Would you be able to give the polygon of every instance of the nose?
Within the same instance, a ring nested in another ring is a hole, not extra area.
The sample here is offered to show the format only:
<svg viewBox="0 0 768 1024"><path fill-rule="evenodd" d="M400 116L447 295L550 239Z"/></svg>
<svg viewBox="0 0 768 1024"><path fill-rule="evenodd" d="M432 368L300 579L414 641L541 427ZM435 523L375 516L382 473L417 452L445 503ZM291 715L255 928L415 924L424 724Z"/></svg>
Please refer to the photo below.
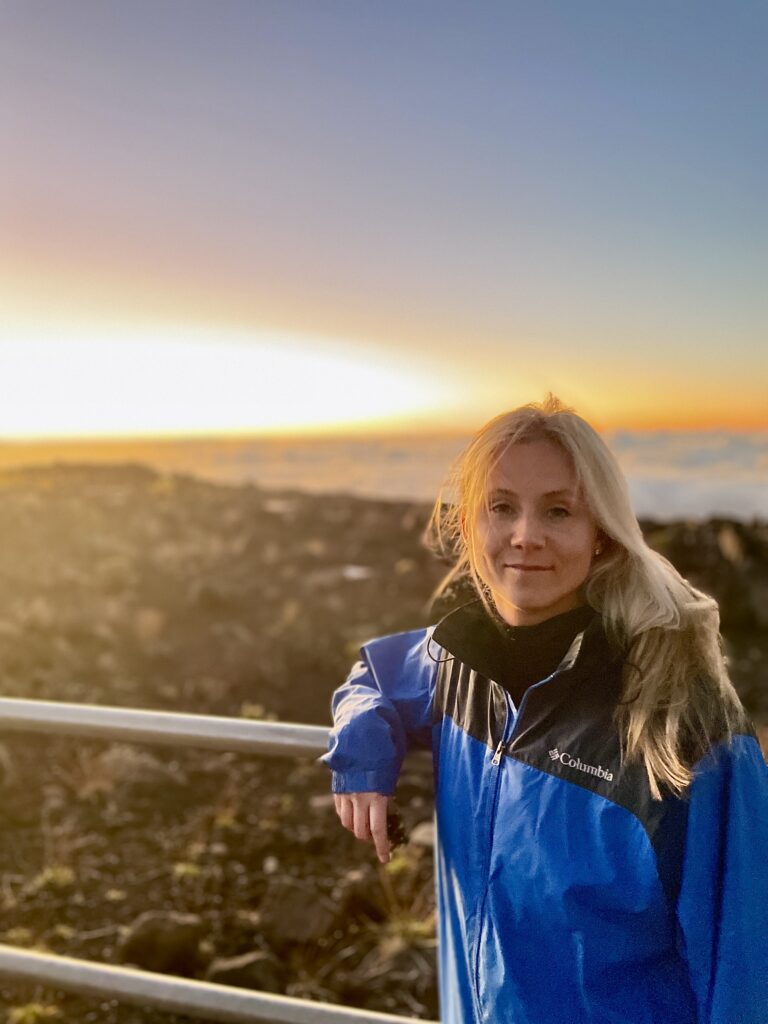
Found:
<svg viewBox="0 0 768 1024"><path fill-rule="evenodd" d="M516 519L510 535L510 544L516 548L537 548L544 545L544 531L538 517L533 514L521 514Z"/></svg>

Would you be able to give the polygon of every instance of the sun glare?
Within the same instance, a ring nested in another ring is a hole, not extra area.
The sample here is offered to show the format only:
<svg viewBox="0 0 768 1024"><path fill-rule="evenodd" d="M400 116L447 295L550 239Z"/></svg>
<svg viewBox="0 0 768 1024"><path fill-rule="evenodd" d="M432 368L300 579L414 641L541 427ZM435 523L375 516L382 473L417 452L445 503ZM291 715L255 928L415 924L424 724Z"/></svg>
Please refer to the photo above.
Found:
<svg viewBox="0 0 768 1024"><path fill-rule="evenodd" d="M426 417L446 400L438 385L404 366L388 365L365 350L356 353L349 343L277 334L208 334L185 330L151 333L124 330L18 330L0 338L0 374L5 398L0 405L0 432L7 438L145 436L216 433L283 433L363 427Z"/></svg>

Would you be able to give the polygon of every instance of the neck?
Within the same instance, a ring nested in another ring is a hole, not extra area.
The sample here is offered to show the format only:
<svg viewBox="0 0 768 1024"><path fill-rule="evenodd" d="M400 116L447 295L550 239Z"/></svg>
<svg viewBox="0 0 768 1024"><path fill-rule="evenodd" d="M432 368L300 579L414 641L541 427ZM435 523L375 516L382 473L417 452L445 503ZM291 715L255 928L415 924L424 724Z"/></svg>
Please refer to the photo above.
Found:
<svg viewBox="0 0 768 1024"><path fill-rule="evenodd" d="M573 622L577 624L591 617L594 611L586 602L542 618L515 617L518 621L511 621L501 615L498 609L494 607L492 617L496 624L503 632L518 633L522 634L530 631L547 632L548 628L557 627Z"/></svg>

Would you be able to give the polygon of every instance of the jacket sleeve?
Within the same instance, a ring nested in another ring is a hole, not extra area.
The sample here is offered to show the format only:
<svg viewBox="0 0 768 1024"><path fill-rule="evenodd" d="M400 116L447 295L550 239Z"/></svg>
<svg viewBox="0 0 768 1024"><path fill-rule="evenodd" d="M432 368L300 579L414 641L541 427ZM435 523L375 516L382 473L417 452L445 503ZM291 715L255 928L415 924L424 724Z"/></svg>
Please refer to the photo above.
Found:
<svg viewBox="0 0 768 1024"><path fill-rule="evenodd" d="M345 683L333 693L331 704L334 725L329 735L329 751L318 760L332 770L331 788L333 793L374 792L390 795L394 793L402 762L409 747L431 745L431 691L436 665L429 655L430 628L379 638L362 646L360 659L353 667Z"/></svg>
<svg viewBox="0 0 768 1024"><path fill-rule="evenodd" d="M681 885L678 901L679 935L697 1004L699 1024L764 1024L768 1019L768 805L768 770L756 739L750 735L736 735L730 744L718 744L698 765L691 785Z"/></svg>

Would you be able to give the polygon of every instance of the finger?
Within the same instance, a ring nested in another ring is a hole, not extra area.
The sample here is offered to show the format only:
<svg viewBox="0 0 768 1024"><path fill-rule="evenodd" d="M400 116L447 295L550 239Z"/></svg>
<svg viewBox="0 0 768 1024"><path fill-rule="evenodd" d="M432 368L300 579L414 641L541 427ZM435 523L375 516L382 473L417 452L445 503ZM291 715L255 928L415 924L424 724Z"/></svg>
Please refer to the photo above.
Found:
<svg viewBox="0 0 768 1024"><path fill-rule="evenodd" d="M370 827L378 858L383 863L387 863L391 858L387 827L387 813L388 803L387 798L376 800L371 807L370 816Z"/></svg>
<svg viewBox="0 0 768 1024"><path fill-rule="evenodd" d="M338 816L343 827L349 830L353 829L353 812L352 803L349 797L344 795L340 795L336 805Z"/></svg>
<svg viewBox="0 0 768 1024"><path fill-rule="evenodd" d="M369 816L370 798L366 797L364 798L360 797L353 802L354 824L354 833L357 838L364 841L371 841L372 838L370 829Z"/></svg>
<svg viewBox="0 0 768 1024"><path fill-rule="evenodd" d="M341 817L345 803L348 801L346 795L340 794L333 794L334 800L335 809L338 816Z"/></svg>

